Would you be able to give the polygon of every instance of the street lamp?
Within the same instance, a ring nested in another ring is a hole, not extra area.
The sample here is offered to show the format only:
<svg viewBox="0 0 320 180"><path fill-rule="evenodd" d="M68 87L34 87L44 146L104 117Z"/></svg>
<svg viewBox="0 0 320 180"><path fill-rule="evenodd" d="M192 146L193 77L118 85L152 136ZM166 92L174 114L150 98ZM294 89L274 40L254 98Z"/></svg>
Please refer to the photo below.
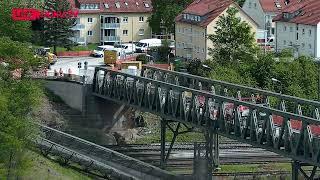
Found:
<svg viewBox="0 0 320 180"><path fill-rule="evenodd" d="M272 81L276 83L280 84L280 95L282 92L282 82L275 78L271 78Z"/></svg>

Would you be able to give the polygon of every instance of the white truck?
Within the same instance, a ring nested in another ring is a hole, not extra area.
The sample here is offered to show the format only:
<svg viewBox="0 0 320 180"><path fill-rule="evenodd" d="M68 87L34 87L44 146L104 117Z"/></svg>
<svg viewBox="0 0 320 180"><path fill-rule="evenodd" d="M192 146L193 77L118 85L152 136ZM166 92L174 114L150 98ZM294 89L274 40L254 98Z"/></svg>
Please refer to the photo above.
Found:
<svg viewBox="0 0 320 180"><path fill-rule="evenodd" d="M151 47L158 47L162 45L162 43L161 39L144 39L140 40L137 44L136 48L136 52L145 52Z"/></svg>

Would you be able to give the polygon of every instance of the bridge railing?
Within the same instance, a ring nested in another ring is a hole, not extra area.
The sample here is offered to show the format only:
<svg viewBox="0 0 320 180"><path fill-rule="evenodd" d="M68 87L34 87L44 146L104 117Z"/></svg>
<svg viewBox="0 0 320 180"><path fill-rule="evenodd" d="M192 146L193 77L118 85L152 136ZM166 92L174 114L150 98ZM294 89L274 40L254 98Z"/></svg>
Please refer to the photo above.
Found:
<svg viewBox="0 0 320 180"><path fill-rule="evenodd" d="M297 160L319 166L319 154L320 121L311 117L303 116L300 108L300 113L293 113L280 110L251 102L242 101L235 98L180 86L144 77L135 76L121 72L110 70L97 66L93 83L93 94L99 97L126 104L138 108L138 109L156 114L164 118L182 122L197 127L205 129L209 129L221 135L260 147ZM226 112L226 106L231 104L234 106L228 108L234 112ZM245 106L248 110L248 114L244 114L241 110Z"/></svg>
<svg viewBox="0 0 320 180"><path fill-rule="evenodd" d="M102 163L96 160L78 152L70 149L66 147L51 141L40 137L36 139L34 141L44 155L48 155L49 154L55 156L57 156L63 159L65 164L72 163L70 162L75 163L81 166L84 170L89 171L93 171L97 172L97 171L103 176L109 176L114 177L120 179L126 179L131 180L135 178L131 176L112 167Z"/></svg>
<svg viewBox="0 0 320 180"><path fill-rule="evenodd" d="M124 171L124 167L128 172L131 169L135 170L137 177L142 177L150 175L154 177L158 177L162 179L177 179L178 177L168 172L156 167L135 159L99 145L90 142L60 131L54 129L46 126L40 125L43 133L42 138L50 141L70 149L102 163L110 166L117 169Z"/></svg>
<svg viewBox="0 0 320 180"><path fill-rule="evenodd" d="M162 69L155 67L144 65L141 75L142 76L182 86L205 91L225 96L236 98L242 101L250 101L254 103L262 104L265 106L269 106L273 108L294 113L301 113L300 109L303 110L303 115L306 116L316 118L320 120L319 112L320 102L296 97L282 94L260 89L230 83L223 81L216 80L179 72Z"/></svg>

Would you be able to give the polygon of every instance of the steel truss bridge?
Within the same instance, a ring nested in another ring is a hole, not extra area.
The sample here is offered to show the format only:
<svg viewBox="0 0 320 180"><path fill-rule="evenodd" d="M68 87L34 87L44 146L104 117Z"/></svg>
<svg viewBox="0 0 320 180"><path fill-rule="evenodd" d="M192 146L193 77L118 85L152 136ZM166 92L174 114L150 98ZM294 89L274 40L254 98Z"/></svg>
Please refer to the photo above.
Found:
<svg viewBox="0 0 320 180"><path fill-rule="evenodd" d="M144 66L140 74L134 75L101 67L95 69L93 81L93 95L102 98L131 106L140 110L152 113L162 117L161 126L161 165L164 169L176 137L180 134L189 132L196 128L201 129L204 133L206 142L204 146L197 148L198 152L195 153L195 164L206 161L206 178L211 179L213 168L219 165L219 142L218 135L222 136L268 150L292 159L292 179L297 180L300 172L307 179L313 179L316 174L317 167L320 167L320 118L319 111L320 103L295 97L229 83L195 76L188 74L160 69L154 67ZM171 130L174 135L167 153L165 150L165 137L166 129ZM315 167L309 175L301 168L306 165ZM171 122L179 123L174 127ZM194 171L198 171L195 165ZM182 126L184 130L180 132Z"/></svg>

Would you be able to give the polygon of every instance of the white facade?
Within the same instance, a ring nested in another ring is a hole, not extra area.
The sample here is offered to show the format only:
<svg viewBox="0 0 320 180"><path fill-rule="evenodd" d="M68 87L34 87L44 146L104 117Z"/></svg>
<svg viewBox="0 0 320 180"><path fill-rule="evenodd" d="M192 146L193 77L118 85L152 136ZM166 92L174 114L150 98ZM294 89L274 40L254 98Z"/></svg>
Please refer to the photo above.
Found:
<svg viewBox="0 0 320 180"><path fill-rule="evenodd" d="M273 36L275 33L275 23L272 22L272 20L276 15L276 13L274 12L264 12L264 11L259 1L260 0L246 0L242 8L259 26L259 29L266 30L267 30L268 37Z"/></svg>
<svg viewBox="0 0 320 180"><path fill-rule="evenodd" d="M276 51L279 52L284 49L290 48L294 49L298 56L304 55L319 58L320 56L320 36L319 38L320 32L320 28L319 23L317 26L309 25L298 24L285 22L276 22Z"/></svg>

